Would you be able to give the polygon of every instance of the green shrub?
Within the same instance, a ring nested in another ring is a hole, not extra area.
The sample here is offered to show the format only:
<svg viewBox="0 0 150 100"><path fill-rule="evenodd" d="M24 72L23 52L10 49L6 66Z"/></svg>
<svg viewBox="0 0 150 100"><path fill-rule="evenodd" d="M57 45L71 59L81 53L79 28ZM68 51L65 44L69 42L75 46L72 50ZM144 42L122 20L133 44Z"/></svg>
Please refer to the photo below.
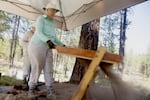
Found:
<svg viewBox="0 0 150 100"><path fill-rule="evenodd" d="M16 77L3 76L2 76L0 80L0 85L7 86L21 85L22 83L22 81L15 78Z"/></svg>

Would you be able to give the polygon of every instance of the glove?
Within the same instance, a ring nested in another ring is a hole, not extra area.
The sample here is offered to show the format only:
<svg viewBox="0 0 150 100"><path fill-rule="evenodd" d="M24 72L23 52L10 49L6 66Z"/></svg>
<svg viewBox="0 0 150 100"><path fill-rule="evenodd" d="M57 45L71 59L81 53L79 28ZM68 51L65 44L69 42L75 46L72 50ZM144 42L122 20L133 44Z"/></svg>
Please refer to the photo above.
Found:
<svg viewBox="0 0 150 100"><path fill-rule="evenodd" d="M55 45L56 46L51 40L48 40L47 43L50 49L55 49Z"/></svg>
<svg viewBox="0 0 150 100"><path fill-rule="evenodd" d="M66 47L66 45L63 45L63 47Z"/></svg>

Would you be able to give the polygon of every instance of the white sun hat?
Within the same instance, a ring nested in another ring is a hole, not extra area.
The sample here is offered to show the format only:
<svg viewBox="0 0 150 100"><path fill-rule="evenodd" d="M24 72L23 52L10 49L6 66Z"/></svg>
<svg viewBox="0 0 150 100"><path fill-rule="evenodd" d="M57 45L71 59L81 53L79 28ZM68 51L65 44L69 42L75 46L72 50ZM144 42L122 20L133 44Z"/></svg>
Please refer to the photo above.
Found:
<svg viewBox="0 0 150 100"><path fill-rule="evenodd" d="M54 3L50 2L51 3L48 3L46 7L43 8L43 10L45 10L49 8L54 9L58 12L59 11L60 11L59 7Z"/></svg>

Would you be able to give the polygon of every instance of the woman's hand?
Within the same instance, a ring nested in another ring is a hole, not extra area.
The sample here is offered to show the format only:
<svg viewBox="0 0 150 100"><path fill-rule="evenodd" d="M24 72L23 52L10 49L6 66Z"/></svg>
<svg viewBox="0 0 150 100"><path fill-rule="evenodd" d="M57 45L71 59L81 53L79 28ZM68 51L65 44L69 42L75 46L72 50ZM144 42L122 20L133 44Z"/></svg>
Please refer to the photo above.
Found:
<svg viewBox="0 0 150 100"><path fill-rule="evenodd" d="M47 43L49 48L51 49L55 49L56 45L50 40L48 40Z"/></svg>

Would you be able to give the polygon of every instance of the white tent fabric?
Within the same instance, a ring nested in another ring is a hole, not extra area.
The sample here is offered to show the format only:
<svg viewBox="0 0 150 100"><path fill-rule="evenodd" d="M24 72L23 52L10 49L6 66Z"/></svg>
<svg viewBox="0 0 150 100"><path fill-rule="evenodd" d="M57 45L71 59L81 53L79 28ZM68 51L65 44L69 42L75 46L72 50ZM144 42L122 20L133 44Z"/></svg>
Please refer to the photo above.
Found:
<svg viewBox="0 0 150 100"><path fill-rule="evenodd" d="M113 13L122 9L125 8L135 5L142 2L147 1L145 0L0 0L0 10L2 10L11 13L21 16L25 17L32 20L36 20L36 18L40 15L44 13L43 9L41 8L45 7L48 2L54 2L60 7L61 11L62 12L59 12L55 18L55 23L56 27L65 30L69 30L76 27L86 23L94 19Z"/></svg>

